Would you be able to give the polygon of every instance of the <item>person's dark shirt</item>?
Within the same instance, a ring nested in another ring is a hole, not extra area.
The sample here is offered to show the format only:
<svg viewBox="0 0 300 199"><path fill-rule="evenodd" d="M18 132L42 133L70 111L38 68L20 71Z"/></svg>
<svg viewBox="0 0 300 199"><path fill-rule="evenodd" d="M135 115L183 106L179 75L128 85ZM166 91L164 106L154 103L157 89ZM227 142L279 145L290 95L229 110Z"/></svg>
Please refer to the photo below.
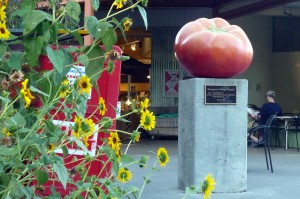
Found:
<svg viewBox="0 0 300 199"><path fill-rule="evenodd" d="M261 118L260 117L259 123L263 125L266 124L267 121L270 115L277 113L278 116L282 115L282 110L280 106L276 103L273 103L269 102L264 104L263 105L260 110L260 114Z"/></svg>

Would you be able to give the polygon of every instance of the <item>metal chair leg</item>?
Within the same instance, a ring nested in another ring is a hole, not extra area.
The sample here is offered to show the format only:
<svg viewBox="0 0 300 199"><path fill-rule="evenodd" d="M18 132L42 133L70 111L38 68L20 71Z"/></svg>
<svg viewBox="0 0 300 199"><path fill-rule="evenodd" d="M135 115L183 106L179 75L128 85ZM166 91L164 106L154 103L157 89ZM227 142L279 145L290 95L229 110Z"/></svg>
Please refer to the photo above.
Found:
<svg viewBox="0 0 300 199"><path fill-rule="evenodd" d="M298 132L296 132L296 136L297 146L298 153L299 152L299 148L298 139Z"/></svg>
<svg viewBox="0 0 300 199"><path fill-rule="evenodd" d="M267 166L267 170L269 170L269 167L267 154L266 149L266 145L264 143L264 149L266 161Z"/></svg>
<svg viewBox="0 0 300 199"><path fill-rule="evenodd" d="M268 146L269 157L270 163L271 171L273 174L273 168L271 155L270 150L269 143Z"/></svg>

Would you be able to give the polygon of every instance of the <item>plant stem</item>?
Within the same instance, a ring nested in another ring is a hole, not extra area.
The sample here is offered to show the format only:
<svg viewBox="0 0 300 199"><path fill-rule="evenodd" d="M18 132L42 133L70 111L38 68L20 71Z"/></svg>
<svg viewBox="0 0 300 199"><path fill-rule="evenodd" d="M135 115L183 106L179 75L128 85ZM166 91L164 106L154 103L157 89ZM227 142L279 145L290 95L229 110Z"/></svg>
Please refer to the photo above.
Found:
<svg viewBox="0 0 300 199"><path fill-rule="evenodd" d="M150 173L149 173L144 181L143 185L139 193L138 199L142 198L141 197L141 195L146 185L148 180L152 174L154 170L154 167L155 169L157 162L158 164L158 160L156 160L156 161L152 168Z"/></svg>

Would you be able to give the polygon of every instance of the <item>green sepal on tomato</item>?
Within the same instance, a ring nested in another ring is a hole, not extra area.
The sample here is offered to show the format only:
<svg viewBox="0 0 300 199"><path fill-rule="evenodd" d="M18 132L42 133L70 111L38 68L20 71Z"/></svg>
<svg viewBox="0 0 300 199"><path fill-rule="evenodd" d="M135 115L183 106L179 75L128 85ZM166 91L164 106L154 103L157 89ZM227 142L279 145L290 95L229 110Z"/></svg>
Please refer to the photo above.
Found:
<svg viewBox="0 0 300 199"><path fill-rule="evenodd" d="M183 26L178 33L175 40L175 45L174 49L176 57L183 68L185 68L188 72L197 77L229 78L240 74L246 70L251 64L253 57L253 49L250 41L246 34L239 26L231 25L225 20L221 18L215 18L209 19L205 18L201 18L188 23Z"/></svg>

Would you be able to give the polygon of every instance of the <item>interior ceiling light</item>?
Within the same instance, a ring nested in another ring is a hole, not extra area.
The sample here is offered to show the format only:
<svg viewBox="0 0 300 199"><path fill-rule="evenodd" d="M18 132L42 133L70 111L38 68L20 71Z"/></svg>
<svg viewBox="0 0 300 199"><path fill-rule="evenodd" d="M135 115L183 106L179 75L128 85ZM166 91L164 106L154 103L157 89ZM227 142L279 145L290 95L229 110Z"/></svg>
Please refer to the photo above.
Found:
<svg viewBox="0 0 300 199"><path fill-rule="evenodd" d="M148 75L147 78L150 79L150 75Z"/></svg>

